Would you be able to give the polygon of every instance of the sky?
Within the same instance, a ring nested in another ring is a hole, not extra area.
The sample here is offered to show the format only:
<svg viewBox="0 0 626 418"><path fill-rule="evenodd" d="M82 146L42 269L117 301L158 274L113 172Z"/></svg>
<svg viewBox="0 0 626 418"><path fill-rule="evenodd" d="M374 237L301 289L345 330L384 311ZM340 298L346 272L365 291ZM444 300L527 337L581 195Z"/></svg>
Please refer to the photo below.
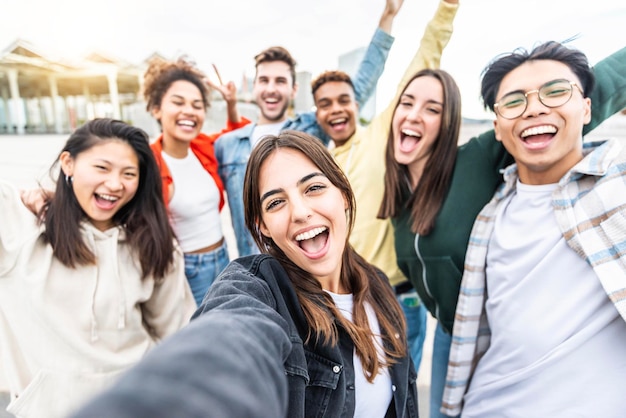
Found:
<svg viewBox="0 0 626 418"><path fill-rule="evenodd" d="M375 29L384 6L384 0L202 0L111 0L98 2L79 0L3 0L0 30L0 51L19 38L32 43L41 52L51 56L73 59L92 51L99 51L132 64L139 64L155 51L171 59L183 54L193 58L204 71L211 73L211 63L217 64L223 80L233 80L240 87L243 74L254 75L254 55L269 46L281 45L287 48L298 62L297 71L310 71L314 76L325 70L337 68L339 55L367 45ZM495 56L522 47L529 49L539 43L551 40L564 41L574 37L570 44L586 53L592 64L625 46L626 1L620 0L460 0L460 7L454 22L454 31L450 42L444 51L441 67L451 73L461 88L464 117L492 119L492 114L484 112L479 96L480 72ZM377 89L377 108L382 111L394 96L400 78L415 52L426 25L436 10L438 0L405 0L391 30L395 40Z"/></svg>

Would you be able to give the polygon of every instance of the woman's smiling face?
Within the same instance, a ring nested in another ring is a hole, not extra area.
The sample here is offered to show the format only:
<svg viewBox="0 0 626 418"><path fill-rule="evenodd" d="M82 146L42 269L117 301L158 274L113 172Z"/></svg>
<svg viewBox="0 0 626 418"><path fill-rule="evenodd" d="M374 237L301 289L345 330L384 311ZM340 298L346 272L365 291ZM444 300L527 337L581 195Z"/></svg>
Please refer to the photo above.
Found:
<svg viewBox="0 0 626 418"><path fill-rule="evenodd" d="M284 148L276 151L263 162L260 169L259 186L262 215L260 221L260 231L280 248L291 261L314 276L326 289L339 282L343 252L347 241L348 225L346 214L347 202L340 189L333 185L330 181L310 159L300 152L289 148Z"/></svg>
<svg viewBox="0 0 626 418"><path fill-rule="evenodd" d="M395 161L408 167L414 184L421 177L425 166L432 153L433 147L439 136L441 128L443 110L445 105L444 100L443 86L439 80L430 76L420 76L411 81L402 94L399 103L394 112L392 121L393 145Z"/></svg>
<svg viewBox="0 0 626 418"><path fill-rule="evenodd" d="M72 188L78 202L84 212L94 226L103 231L113 226L113 216L135 196L139 183L139 165L138 158L133 148L126 142L114 138L95 145L79 154L74 158L68 152L64 152L60 157L63 174L72 177Z"/></svg>
<svg viewBox="0 0 626 418"><path fill-rule="evenodd" d="M165 140L174 140L188 142L196 138L201 131L206 117L206 110L202 94L196 85L186 80L179 80L172 83L166 92L159 106L153 109L152 113L155 118L160 121Z"/></svg>

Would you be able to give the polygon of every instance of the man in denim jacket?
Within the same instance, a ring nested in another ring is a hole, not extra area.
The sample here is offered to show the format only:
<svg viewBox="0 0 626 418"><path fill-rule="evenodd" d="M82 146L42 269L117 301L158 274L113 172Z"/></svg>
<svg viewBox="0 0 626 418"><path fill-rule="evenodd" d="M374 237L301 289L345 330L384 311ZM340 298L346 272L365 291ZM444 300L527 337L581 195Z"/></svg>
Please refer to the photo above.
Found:
<svg viewBox="0 0 626 418"><path fill-rule="evenodd" d="M295 80L295 62L287 50L281 47L272 47L265 50L255 57L256 65L253 93L261 114L258 121L223 135L215 142L215 151L219 166L219 173L226 190L239 256L254 254L259 252L245 226L242 195L244 174L251 149L262 136L269 134L277 134L286 128L305 132L321 139L325 144L329 144L329 137L319 128L314 111L300 113L292 118L287 118L287 108L297 91L298 86ZM394 0L386 0L386 5L380 19L379 24L361 62L357 73L353 80L356 100L361 106L370 98L383 71L388 54L394 39L390 34L392 23L400 8L402 1Z"/></svg>

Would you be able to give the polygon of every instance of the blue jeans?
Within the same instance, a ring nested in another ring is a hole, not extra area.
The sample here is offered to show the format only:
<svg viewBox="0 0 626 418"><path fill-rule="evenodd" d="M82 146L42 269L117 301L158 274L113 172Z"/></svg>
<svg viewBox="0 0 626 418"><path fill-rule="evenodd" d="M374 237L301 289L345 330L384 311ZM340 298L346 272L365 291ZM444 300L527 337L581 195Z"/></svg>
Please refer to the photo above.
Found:
<svg viewBox="0 0 626 418"><path fill-rule="evenodd" d="M450 418L446 415L443 415L440 411L445 384L452 336L444 331L440 324L437 323L434 336L433 347L431 377L429 414L430 418Z"/></svg>
<svg viewBox="0 0 626 418"><path fill-rule="evenodd" d="M185 273L192 292L198 306L200 306L205 295L211 285L219 274L229 263L229 257L226 242L225 240L223 245L216 249L209 252L196 254L184 253L185 265Z"/></svg>
<svg viewBox="0 0 626 418"><path fill-rule="evenodd" d="M407 324L407 341L411 357L413 361L416 372L418 372L421 361L424 341L426 334L426 310L414 289L410 291L396 296L403 310Z"/></svg>

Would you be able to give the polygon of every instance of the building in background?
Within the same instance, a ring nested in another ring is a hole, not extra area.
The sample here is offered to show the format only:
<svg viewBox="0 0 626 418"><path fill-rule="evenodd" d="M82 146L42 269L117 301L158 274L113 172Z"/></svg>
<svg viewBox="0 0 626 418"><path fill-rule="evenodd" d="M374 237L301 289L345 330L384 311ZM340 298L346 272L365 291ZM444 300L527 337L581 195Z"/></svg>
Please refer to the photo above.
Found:
<svg viewBox="0 0 626 418"><path fill-rule="evenodd" d="M0 52L0 134L56 133L60 134L69 133L86 121L98 117L109 117L123 120L143 129L154 139L161 132L158 124L147 111L141 93L143 76L149 61L158 54L153 54L140 63L135 65L117 59L105 53L93 52L78 60L70 61L47 54L25 40L18 39ZM219 93L213 93L203 132L217 132L226 125L226 106ZM301 87L293 104L292 112L307 111L313 109L313 101L310 92L311 73L298 71L296 78ZM239 94L239 110L241 115L253 120L258 119L258 107L252 101L252 81L244 76Z"/></svg>
<svg viewBox="0 0 626 418"><path fill-rule="evenodd" d="M119 60L104 53L92 52L79 61L70 61L62 58L52 57L40 51L33 45L23 40L17 39L0 53L0 133L18 134L31 133L67 133L91 118L98 117L110 117L127 120L127 107L138 101L138 93L141 87L141 79L145 65L135 65Z"/></svg>
<svg viewBox="0 0 626 418"><path fill-rule="evenodd" d="M0 52L0 134L37 134L48 133L65 134L71 132L86 121L98 117L110 117L120 119L144 129L152 139L160 135L160 127L147 110L141 92L144 73L150 60L159 54L154 53L139 64L133 64L117 59L106 53L93 52L78 60L69 60L50 56L26 41L18 39ZM300 70L295 76L299 87L290 111L294 113L314 110L311 88L312 73ZM203 131L211 133L220 131L226 124L226 105L219 93L213 92ZM252 100L253 79L244 75L238 93L240 115L254 121L258 120L258 108ZM351 75L355 74L366 49L362 47L341 55L338 60L338 68ZM460 140L461 144L475 134L491 128L491 121L464 119ZM594 131L609 136L626 127L626 118L623 111L621 116L615 116ZM376 113L376 93L368 101L360 110L360 120L365 125Z"/></svg>

